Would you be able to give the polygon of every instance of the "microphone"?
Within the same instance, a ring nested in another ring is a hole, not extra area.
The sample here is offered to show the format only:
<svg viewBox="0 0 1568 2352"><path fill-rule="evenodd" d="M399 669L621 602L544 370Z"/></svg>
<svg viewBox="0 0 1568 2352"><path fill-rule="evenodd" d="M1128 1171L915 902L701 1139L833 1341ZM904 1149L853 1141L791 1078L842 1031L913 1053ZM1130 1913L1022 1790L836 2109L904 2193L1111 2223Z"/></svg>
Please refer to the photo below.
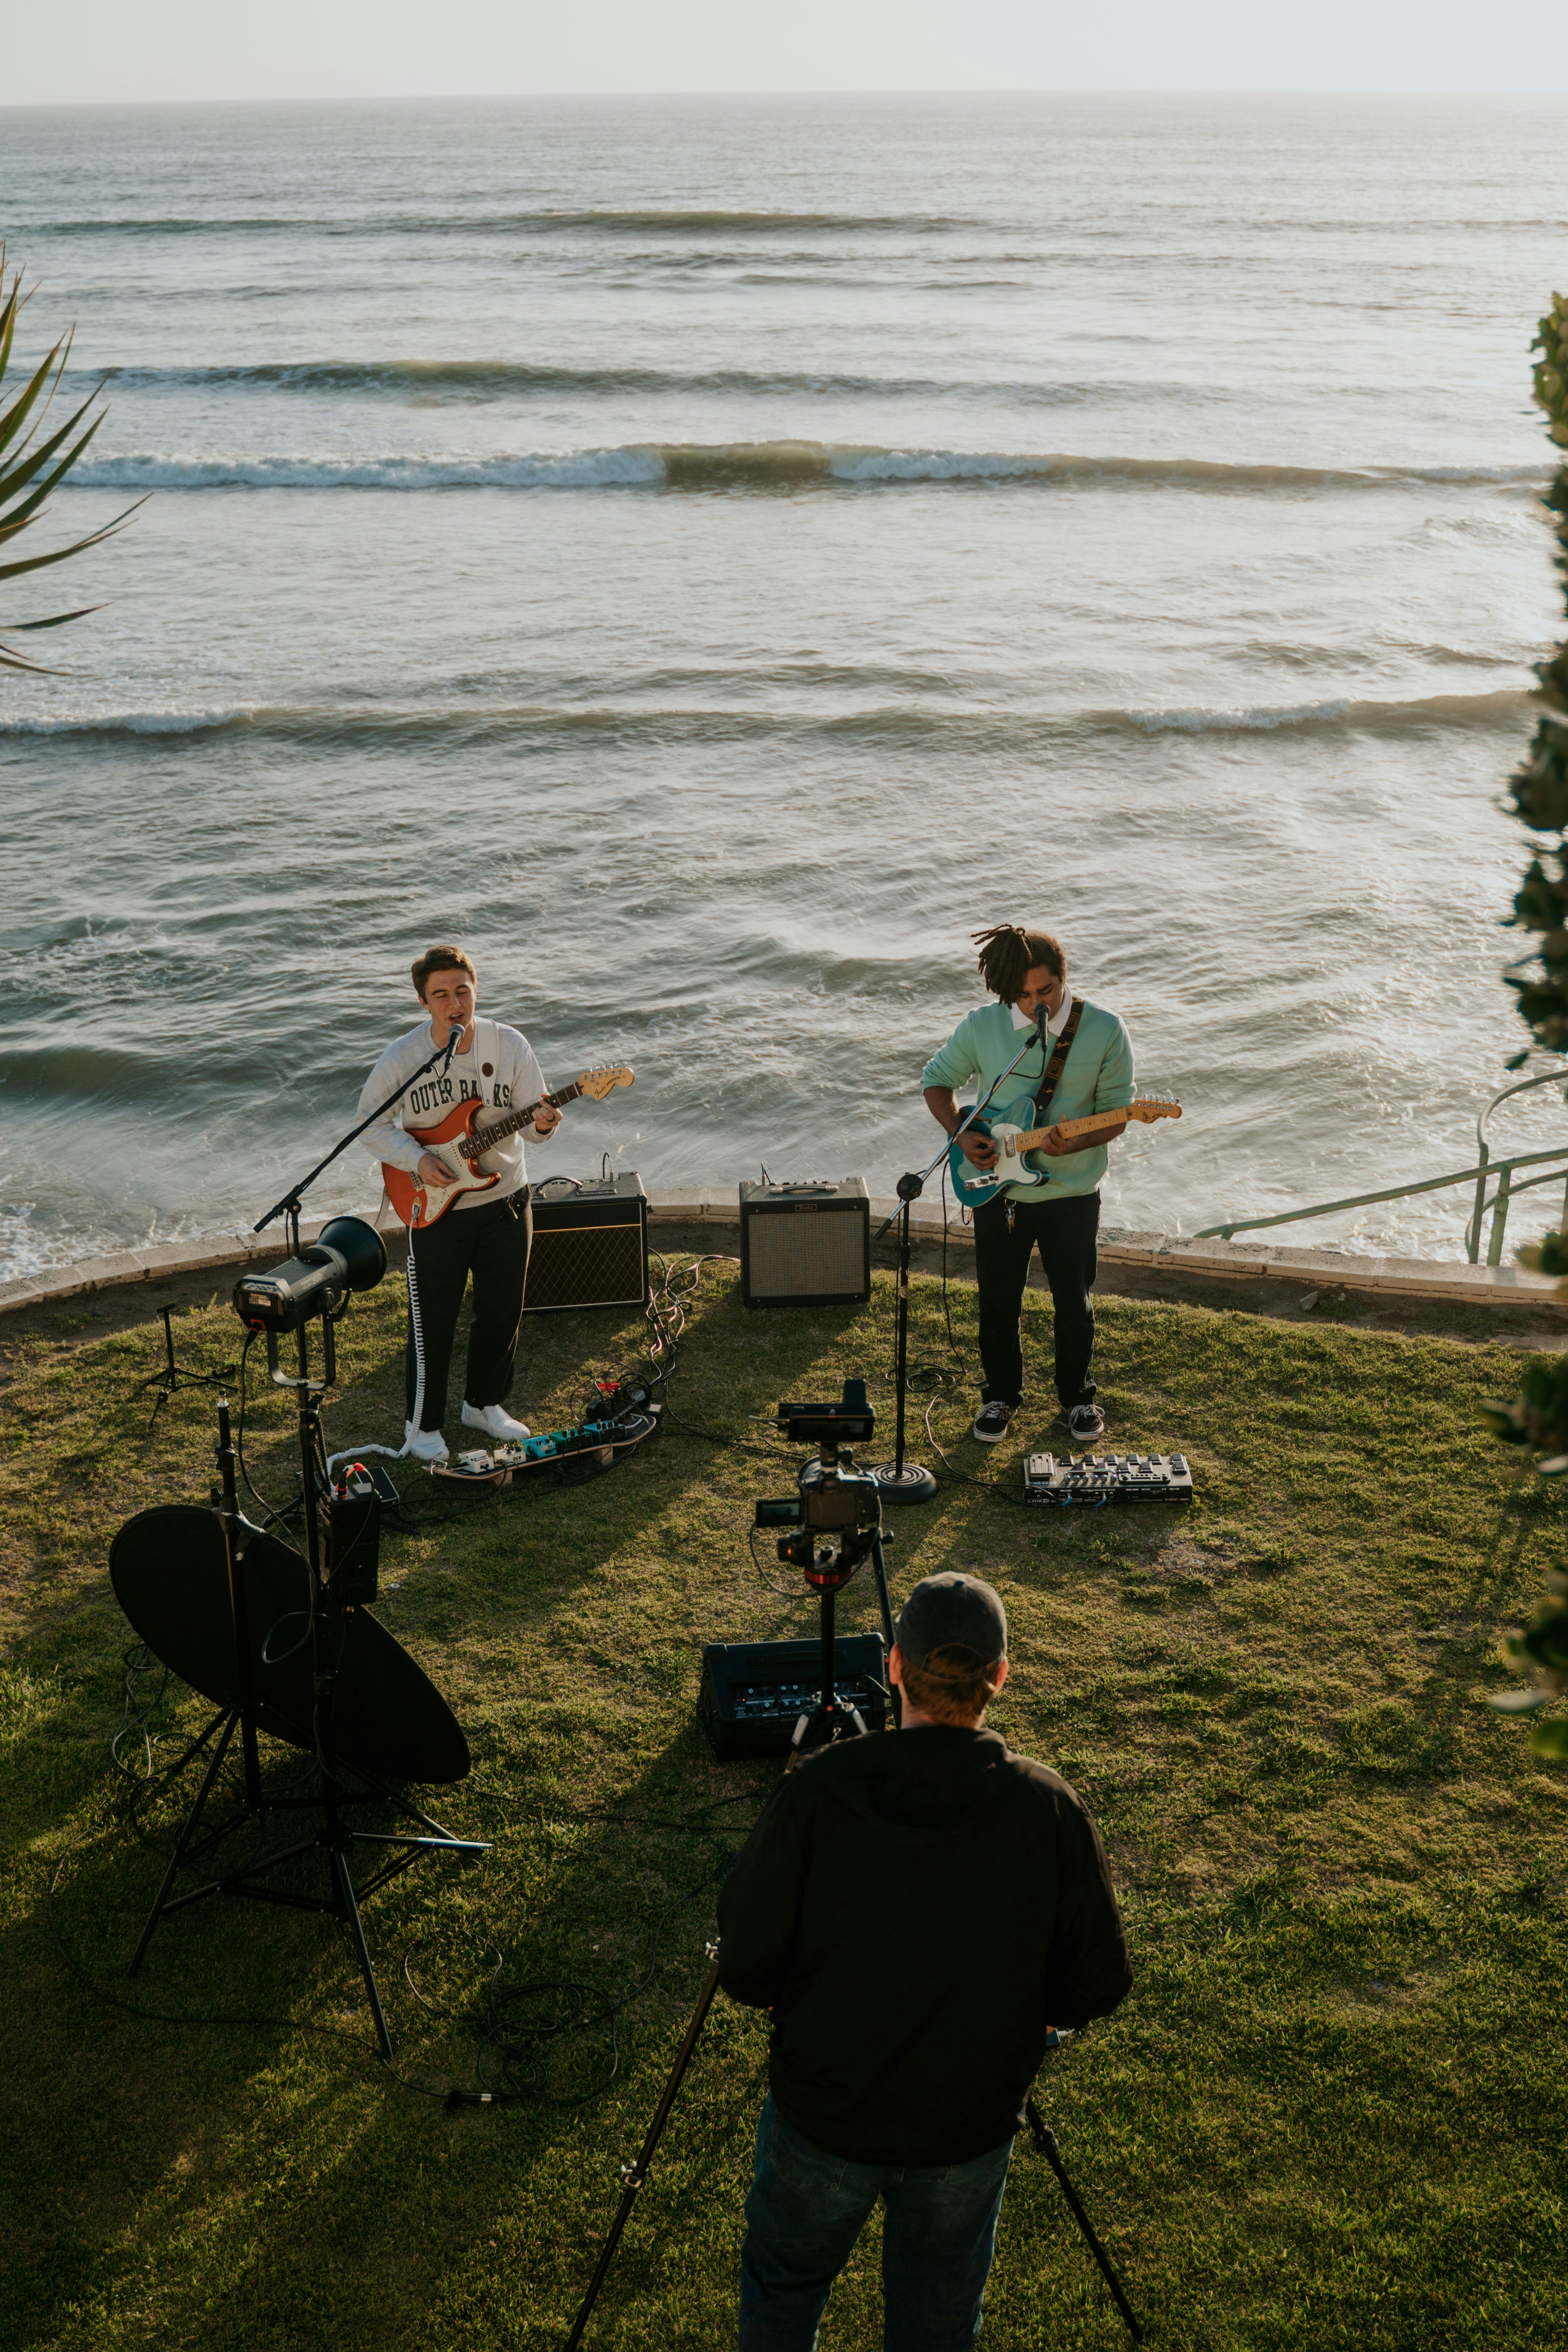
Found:
<svg viewBox="0 0 1568 2352"><path fill-rule="evenodd" d="M447 1069L461 1040L462 1030L460 1023L450 1027L445 1049L445 1058L441 1066L443 1073Z"/></svg>

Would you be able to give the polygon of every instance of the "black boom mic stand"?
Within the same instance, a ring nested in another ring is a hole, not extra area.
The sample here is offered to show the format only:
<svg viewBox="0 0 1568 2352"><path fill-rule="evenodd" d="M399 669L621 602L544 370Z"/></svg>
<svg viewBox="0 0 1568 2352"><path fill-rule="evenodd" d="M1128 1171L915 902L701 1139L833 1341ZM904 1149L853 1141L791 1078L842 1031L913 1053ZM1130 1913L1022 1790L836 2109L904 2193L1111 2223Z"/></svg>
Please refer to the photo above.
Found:
<svg viewBox="0 0 1568 2352"><path fill-rule="evenodd" d="M894 1460L871 1470L885 1502L922 1503L933 1500L939 1491L935 1476L922 1465L906 1463L906 1402L908 1389L909 1280L911 1252L910 1213L912 1202L921 1197L926 1182L947 1158L951 1148L985 1110L1003 1083L1037 1045L1043 1048L1043 1024L1032 1034L1012 1063L993 1082L923 1171L906 1173L898 1180L896 1190L900 1206L885 1219L871 1239L879 1241L896 1221L899 1225L898 1300L895 1383L896 1387L896 1426Z"/></svg>
<svg viewBox="0 0 1568 2352"><path fill-rule="evenodd" d="M280 1215L286 1217L290 1255L298 1255L300 1197L318 1178L355 1140L398 1103L418 1079L439 1066L447 1068L461 1039L462 1028L455 1024L449 1030L446 1045L436 1048L428 1059L367 1116L344 1135L315 1167L265 1213L251 1230L258 1234Z"/></svg>

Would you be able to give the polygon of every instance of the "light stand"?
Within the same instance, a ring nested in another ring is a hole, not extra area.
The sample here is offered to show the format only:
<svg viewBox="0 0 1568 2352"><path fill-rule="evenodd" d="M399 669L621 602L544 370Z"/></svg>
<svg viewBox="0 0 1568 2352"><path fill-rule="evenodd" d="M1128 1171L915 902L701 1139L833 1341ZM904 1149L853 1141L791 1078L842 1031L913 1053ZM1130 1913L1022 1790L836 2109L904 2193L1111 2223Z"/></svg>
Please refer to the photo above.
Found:
<svg viewBox="0 0 1568 2352"><path fill-rule="evenodd" d="M335 1377L334 1322L346 1308L346 1298L323 1317L323 1377L310 1377L308 1317L296 1326L298 1377L279 1372L276 1330L268 1332L270 1377L297 1393L308 1593L306 1613L311 1664L313 1760L305 1793L269 1797L261 1787L257 1743L258 1716L244 1571L245 1545L255 1533L239 1516L226 1398L220 1402L218 1461L234 1644L235 1702L219 1709L181 1761L189 1762L218 1735L197 1795L180 1832L127 1974L136 1976L162 1917L214 1894L238 1895L336 1917L349 1928L368 1997L380 2053L389 2063L394 2053L360 1913L360 1900L429 1852L447 1852L468 1863L489 1850L486 1843L458 1839L374 1777L335 1753L334 1714L345 1599L333 1545L323 1541L319 1503L329 1490L319 1399ZM303 1811L321 1817L308 1833L237 1871L224 1871L180 1894L174 1891L181 1872L206 1863L239 1826L272 1811ZM235 1812L215 1826L203 1818L237 1729L244 1759L244 1794ZM321 1896L267 1884L271 1874L320 1852L326 1857L329 1891ZM420 1833L362 1830L345 1819L345 1808L383 1804L419 1825ZM356 1887L349 1860L356 1845L380 1850L380 1867ZM298 1255L298 1203L288 1206L290 1245Z"/></svg>
<svg viewBox="0 0 1568 2352"><path fill-rule="evenodd" d="M155 1424L159 1410L181 1390L200 1385L210 1385L223 1389L237 1369L231 1364L213 1372L193 1372L176 1364L171 1320L174 1304L169 1303L155 1310L163 1320L166 1362L146 1379L137 1383L131 1393L135 1396L155 1389L156 1394L149 1428Z"/></svg>
<svg viewBox="0 0 1568 2352"><path fill-rule="evenodd" d="M939 1490L936 1477L921 1465L905 1463L905 1435L908 1369L909 1278L911 1250L910 1213L912 1202L922 1195L926 1182L947 1158L952 1146L986 1108L999 1087L1037 1044L1043 1048L1043 1026L1030 1036L1012 1063L995 1078L923 1171L906 1173L898 1180L896 1191L900 1205L878 1228L872 1242L880 1240L896 1220L900 1225L896 1358L896 1426L894 1460L870 1470L884 1500L892 1503L926 1503L935 1498Z"/></svg>

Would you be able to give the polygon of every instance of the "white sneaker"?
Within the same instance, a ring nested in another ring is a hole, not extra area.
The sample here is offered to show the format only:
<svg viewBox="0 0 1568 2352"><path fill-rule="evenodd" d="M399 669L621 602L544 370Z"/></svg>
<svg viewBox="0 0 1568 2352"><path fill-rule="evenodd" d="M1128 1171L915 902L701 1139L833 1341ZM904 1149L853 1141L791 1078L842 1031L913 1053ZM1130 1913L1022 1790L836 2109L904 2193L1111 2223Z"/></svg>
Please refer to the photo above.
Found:
<svg viewBox="0 0 1568 2352"><path fill-rule="evenodd" d="M528 1425L512 1418L500 1403L479 1409L465 1402L460 1412L464 1425L482 1430L493 1438L504 1442L514 1443L528 1439L531 1433Z"/></svg>
<svg viewBox="0 0 1568 2352"><path fill-rule="evenodd" d="M416 1430L412 1422L405 1422L405 1454L419 1461L438 1465L448 1462L448 1450L441 1430Z"/></svg>

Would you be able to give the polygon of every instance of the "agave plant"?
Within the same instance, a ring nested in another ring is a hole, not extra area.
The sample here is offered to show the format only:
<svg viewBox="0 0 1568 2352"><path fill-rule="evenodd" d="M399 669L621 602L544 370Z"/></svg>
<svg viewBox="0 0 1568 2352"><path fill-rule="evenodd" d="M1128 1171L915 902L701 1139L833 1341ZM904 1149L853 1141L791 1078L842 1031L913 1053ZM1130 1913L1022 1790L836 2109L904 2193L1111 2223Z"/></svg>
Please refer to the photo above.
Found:
<svg viewBox="0 0 1568 2352"><path fill-rule="evenodd" d="M57 341L23 389L0 413L0 551L44 514L47 499L89 446L105 412L83 425L101 386L52 433L45 431L51 406L68 361L74 330ZM61 562L116 533L144 499L139 499L111 521L66 547L0 562L0 583ZM97 608L84 607L28 620L0 620L0 668L37 672L47 667L6 640L17 635L58 627ZM5 247L0 244L0 386L9 367L17 317L29 296L22 292L20 269L5 281Z"/></svg>

